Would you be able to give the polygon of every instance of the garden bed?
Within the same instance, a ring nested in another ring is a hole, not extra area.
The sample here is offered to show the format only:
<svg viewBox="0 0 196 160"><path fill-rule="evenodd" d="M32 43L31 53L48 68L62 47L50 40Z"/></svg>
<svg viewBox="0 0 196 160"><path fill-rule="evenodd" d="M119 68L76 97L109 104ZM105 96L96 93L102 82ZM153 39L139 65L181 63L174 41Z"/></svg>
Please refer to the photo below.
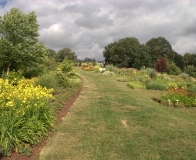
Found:
<svg viewBox="0 0 196 160"><path fill-rule="evenodd" d="M46 144L48 140L49 140L52 135L53 137L54 130L52 131L47 133L48 135L49 136L38 144L32 147L32 155L28 157L26 156L21 155L14 151L11 156L12 157L0 157L0 159L5 160L35 160L37 159L39 154L41 150ZM66 101L64 106L61 110L57 111L56 116L57 120L55 124L55 128L58 128L59 124L61 123L62 119L68 112L70 108L75 101L78 97L83 89L83 84L82 82L77 92L74 96L70 97L68 101Z"/></svg>

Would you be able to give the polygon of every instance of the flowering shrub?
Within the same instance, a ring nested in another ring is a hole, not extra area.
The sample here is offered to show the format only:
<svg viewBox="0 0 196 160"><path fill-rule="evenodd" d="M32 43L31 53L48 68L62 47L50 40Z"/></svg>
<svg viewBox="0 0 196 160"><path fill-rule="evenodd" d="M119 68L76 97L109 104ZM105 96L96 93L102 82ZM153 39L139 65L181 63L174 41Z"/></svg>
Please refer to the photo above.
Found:
<svg viewBox="0 0 196 160"><path fill-rule="evenodd" d="M169 100L175 104L176 103L179 101L185 105L187 107L196 107L196 95L195 91L194 93L189 92L185 89L175 88L177 89L170 89L168 94L165 96L163 96L164 99Z"/></svg>
<svg viewBox="0 0 196 160"><path fill-rule="evenodd" d="M14 147L17 152L19 147L23 144L28 143L32 145L38 143L40 139L46 136L45 132L52 127L53 127L55 118L54 113L50 105L50 101L53 97L52 94L53 90L51 89L42 88L41 86L34 86L34 80L29 80L21 79L17 85L13 85L6 80L0 79L0 129L1 127L0 134L0 154L5 155L9 155Z"/></svg>
<svg viewBox="0 0 196 160"><path fill-rule="evenodd" d="M92 69L96 72L99 72L100 67L101 66L97 65Z"/></svg>
<svg viewBox="0 0 196 160"><path fill-rule="evenodd" d="M184 82L172 82L168 83L168 87L169 89L173 89L177 88L184 89L186 90L187 88L187 84L184 80Z"/></svg>

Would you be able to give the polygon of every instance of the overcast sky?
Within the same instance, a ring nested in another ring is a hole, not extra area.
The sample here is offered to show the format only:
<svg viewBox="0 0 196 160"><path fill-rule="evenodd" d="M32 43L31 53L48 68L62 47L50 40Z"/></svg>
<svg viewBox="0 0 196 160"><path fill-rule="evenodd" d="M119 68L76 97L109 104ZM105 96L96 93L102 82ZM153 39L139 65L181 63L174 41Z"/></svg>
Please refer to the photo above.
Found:
<svg viewBox="0 0 196 160"><path fill-rule="evenodd" d="M110 43L126 37L136 37L141 43L145 43L152 38L156 38L160 36L165 37L171 44L173 49L178 53L182 55L187 52L192 53L196 53L196 1L182 0L148 0L144 1L132 0L0 0L0 15L3 15L14 7L18 8L23 12L27 13L32 11L36 12L38 22L40 26L39 31L40 35L39 40L45 43L46 47L53 49L57 52L66 47L70 48L75 51L79 59L84 59L85 57L94 58L97 60L103 60L103 54L104 47Z"/></svg>

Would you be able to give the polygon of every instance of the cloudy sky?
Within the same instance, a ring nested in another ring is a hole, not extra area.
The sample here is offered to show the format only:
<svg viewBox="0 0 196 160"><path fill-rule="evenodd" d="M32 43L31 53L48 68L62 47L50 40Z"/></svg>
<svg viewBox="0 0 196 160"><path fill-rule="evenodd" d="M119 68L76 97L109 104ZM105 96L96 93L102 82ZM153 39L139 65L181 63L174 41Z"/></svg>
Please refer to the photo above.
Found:
<svg viewBox="0 0 196 160"><path fill-rule="evenodd" d="M84 59L85 57L94 58L97 60L103 60L103 54L104 47L110 43L126 37L136 37L141 43L145 43L152 38L156 38L160 36L164 37L169 41L176 52L182 55L186 52L192 53L196 53L196 1L182 0L172 0L174 1L166 0L127 0L0 0L0 15L3 15L14 7L18 8L22 11L27 13L32 11L36 12L38 22L40 26L39 31L40 35L39 40L45 43L46 47L53 49L57 52L61 49L67 47L75 51L79 59Z"/></svg>

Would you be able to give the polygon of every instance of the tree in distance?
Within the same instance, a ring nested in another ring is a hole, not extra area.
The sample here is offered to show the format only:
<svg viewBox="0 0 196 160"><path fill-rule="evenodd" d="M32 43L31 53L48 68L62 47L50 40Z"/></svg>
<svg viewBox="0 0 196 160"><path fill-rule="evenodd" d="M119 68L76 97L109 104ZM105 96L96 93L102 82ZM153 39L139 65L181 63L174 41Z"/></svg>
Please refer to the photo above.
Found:
<svg viewBox="0 0 196 160"><path fill-rule="evenodd" d="M56 55L56 61L59 62L63 62L66 57L70 60L74 61L74 63L77 59L76 53L69 48L64 48L60 50Z"/></svg>

